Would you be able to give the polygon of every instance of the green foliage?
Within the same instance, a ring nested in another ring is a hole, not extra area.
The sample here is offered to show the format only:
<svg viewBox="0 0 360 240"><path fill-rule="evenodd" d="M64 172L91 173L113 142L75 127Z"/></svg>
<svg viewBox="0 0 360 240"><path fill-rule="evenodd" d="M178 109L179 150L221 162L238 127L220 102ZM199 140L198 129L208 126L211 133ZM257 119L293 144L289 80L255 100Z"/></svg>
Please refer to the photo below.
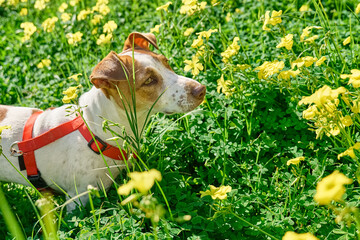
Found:
<svg viewBox="0 0 360 240"><path fill-rule="evenodd" d="M67 87L79 84L67 78L73 74L82 73L81 83L86 90L91 87L88 77L96 64L112 50L121 52L126 37L132 32L147 32L157 24L162 24L160 32L156 34L160 52L168 58L175 72L193 78L207 86L206 101L190 114L166 116L162 114L155 115L145 132L141 150L147 166L158 169L162 174L161 188L154 187L152 194L166 210L168 201L170 211L155 225L145 217L144 211L128 205L122 206L114 187L107 193L102 192L100 198L93 198L93 206L81 207L66 215L60 224L59 239L280 239L287 231L310 232L320 239L354 239L357 233L353 225L349 227L343 222L335 223L335 213L324 207L320 207L313 199L317 182L337 169L350 178L355 179L358 163L348 158L337 159L337 155L348 148L341 139L337 141L325 136L318 140L315 133L309 130L309 123L302 118L303 107L299 107L298 103L302 96L308 96L325 84L334 88L347 85L347 80L341 79L340 74L349 74L351 69L358 69L360 52L356 34L360 29L358 16L354 12L358 1L322 1L322 6L316 1L221 1L213 7L209 0L205 9L189 16L178 13L183 2L174 0L168 12L154 10L165 2L159 1L109 1L110 13L103 18L95 36L90 33L96 26L90 23L91 15L79 22L76 17L80 10L94 6L96 1L85 0L66 11L74 14L68 24L61 23L58 8L61 2L52 2L42 11L34 9L34 0L14 6L2 4L0 8L0 103L42 108L61 105L62 93ZM28 238L41 239L40 228L23 187L6 184L5 192ZM276 74L266 79L260 79L254 69L267 61L284 61L286 70L291 69L290 63L302 56L328 57L324 65L303 68L300 75L289 80L278 79ZM206 51L199 58L204 67L198 76L192 76L190 72L184 72L184 61L189 59L199 51L190 47L198 32L217 29L204 44ZM201 198L199 192L207 190L209 185L219 186L226 185L233 187L226 200L214 200L209 196ZM103 24L112 19L118 24L110 44L98 46L96 40L102 32ZM273 10L283 10L282 23L271 27L271 31L262 30L264 13ZM233 41L234 37L239 37L239 51L226 65L221 55ZM303 29L308 26L321 26L323 29L312 29L312 35L320 35L314 43L305 44L299 40ZM29 41L21 42L23 34L20 23L31 20L38 28ZM59 18L54 31L48 34L42 30L41 23L46 19L55 16ZM346 197L353 206L358 206L359 192L356 184L349 187ZM294 34L294 44L291 51L276 47L285 35ZM230 80L233 89L229 97L217 89L222 74L225 80ZM82 40L75 47L67 43L66 33L83 32ZM12 239L0 217L0 238ZM287 166L287 160L304 155L305 160L298 165ZM37 64L46 58L51 60L50 66L38 69ZM343 46L342 41L349 36L354 36L350 46ZM19 10L26 6L29 11L29 16L19 16ZM196 31L186 38L183 33L190 26ZM308 4L311 10L304 12L297 11L304 4ZM249 64L250 68L240 71L237 65ZM125 174L115 181L121 185L126 178ZM191 220L185 221L183 217L190 214ZM59 197L58 202L64 202L63 197Z"/></svg>

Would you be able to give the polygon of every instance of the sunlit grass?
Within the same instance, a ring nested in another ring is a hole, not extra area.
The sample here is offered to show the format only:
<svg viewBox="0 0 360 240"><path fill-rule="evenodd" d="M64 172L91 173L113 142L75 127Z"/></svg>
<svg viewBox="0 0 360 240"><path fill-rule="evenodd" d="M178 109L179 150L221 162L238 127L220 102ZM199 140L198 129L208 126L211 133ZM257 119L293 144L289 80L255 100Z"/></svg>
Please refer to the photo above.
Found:
<svg viewBox="0 0 360 240"><path fill-rule="evenodd" d="M137 154L137 160L133 166L128 165L108 193L102 185L81 194L89 194L91 203L65 215L61 210L64 199L57 199L58 205L52 206L57 225L49 225L45 217L37 224L44 214L28 207L33 214L30 218L19 199L28 192L17 187L3 188L10 205L0 219L1 224L10 216L13 226L20 224L15 230L4 223L0 229L0 237L23 233L34 240L40 236L39 229L43 228L46 237L53 231L59 239L74 238L107 238L111 236L160 239L297 239L302 236L311 239L359 238L358 190L359 168L359 123L360 49L358 39L360 6L358 1L247 1L123 1L89 0L61 2L0 0L0 103L42 108L62 105L63 90L82 84L84 92L91 87L89 76L94 66L111 51L121 52L126 37L132 32L153 32L157 38L158 52L166 55L175 72L193 78L207 86L206 100L194 112L183 115L165 116L161 114L147 118L144 126L136 126L136 94L132 95L131 102L123 102L133 132L131 137L122 135L119 124L104 119L104 128L113 133L112 144L131 150ZM154 181L156 186L143 192L135 188L130 194L118 195L118 189L132 181L132 171L145 172L154 168L161 172L161 181ZM329 179L335 173L341 178L333 184ZM78 96L69 94L65 101L75 101ZM326 191L320 191L328 183L332 186ZM128 79L129 87L134 79ZM77 73L83 76L73 78Z"/></svg>

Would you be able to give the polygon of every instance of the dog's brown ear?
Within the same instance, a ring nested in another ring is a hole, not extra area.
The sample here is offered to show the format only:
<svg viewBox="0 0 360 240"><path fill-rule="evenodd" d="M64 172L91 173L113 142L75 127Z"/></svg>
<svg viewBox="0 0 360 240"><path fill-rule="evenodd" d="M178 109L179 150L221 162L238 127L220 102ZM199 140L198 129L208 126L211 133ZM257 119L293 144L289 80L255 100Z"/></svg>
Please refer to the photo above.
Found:
<svg viewBox="0 0 360 240"><path fill-rule="evenodd" d="M109 88L113 87L114 83L118 81L129 79L130 75L129 67L133 66L132 65L132 58L129 56L120 56L112 50L104 59L99 62L90 75L90 79L93 84L96 88Z"/></svg>
<svg viewBox="0 0 360 240"><path fill-rule="evenodd" d="M125 42L123 50L124 51L132 48L134 43L134 48L137 47L144 48L142 49L149 50L149 43L155 47L157 50L158 48L156 38L154 34L150 33L142 33L134 32L130 34Z"/></svg>

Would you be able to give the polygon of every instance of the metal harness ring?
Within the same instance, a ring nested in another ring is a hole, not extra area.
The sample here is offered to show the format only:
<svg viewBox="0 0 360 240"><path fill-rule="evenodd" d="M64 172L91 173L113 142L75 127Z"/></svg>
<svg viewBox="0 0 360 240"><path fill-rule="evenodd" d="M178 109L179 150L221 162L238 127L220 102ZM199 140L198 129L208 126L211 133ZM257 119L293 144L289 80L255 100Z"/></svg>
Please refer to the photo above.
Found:
<svg viewBox="0 0 360 240"><path fill-rule="evenodd" d="M10 149L10 155L14 157L18 157L23 155L23 151L22 151L18 149L18 145L19 141L15 141L15 142L11 144ZM16 144L16 149L15 147Z"/></svg>

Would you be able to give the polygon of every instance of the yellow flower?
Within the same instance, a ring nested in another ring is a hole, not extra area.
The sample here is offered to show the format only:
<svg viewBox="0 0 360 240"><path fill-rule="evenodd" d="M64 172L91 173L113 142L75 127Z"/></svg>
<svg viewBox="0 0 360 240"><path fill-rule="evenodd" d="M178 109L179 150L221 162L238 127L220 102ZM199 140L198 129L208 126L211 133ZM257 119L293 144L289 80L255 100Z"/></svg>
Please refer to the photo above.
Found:
<svg viewBox="0 0 360 240"><path fill-rule="evenodd" d="M216 199L223 200L227 198L227 193L231 191L232 190L231 186L224 186L216 187L212 185L210 185L210 190L206 190L205 192L200 190L201 198L205 196L210 195L212 199Z"/></svg>
<svg viewBox="0 0 360 240"><path fill-rule="evenodd" d="M356 88L360 87L360 70L354 69L352 70L351 71L352 74L344 74L340 75L340 78L343 79L349 78L349 80L348 84L352 84L354 88Z"/></svg>
<svg viewBox="0 0 360 240"><path fill-rule="evenodd" d="M198 38L194 40L191 46L193 48L197 48L203 45L203 43L204 43L202 38L198 37Z"/></svg>
<svg viewBox="0 0 360 240"><path fill-rule="evenodd" d="M304 28L300 37L300 42L303 42L306 36L307 37L309 36L311 32L309 31L314 27L306 27L305 30Z"/></svg>
<svg viewBox="0 0 360 240"><path fill-rule="evenodd" d="M62 13L61 16L62 22L66 22L70 20L71 18L71 14L67 13Z"/></svg>
<svg viewBox="0 0 360 240"><path fill-rule="evenodd" d="M306 36L307 38L310 34L311 33L310 30L314 28L317 29L322 29L322 27L314 26L309 26L305 28L305 30L304 28L300 37L300 42L303 42L305 39ZM313 40L315 40L314 38Z"/></svg>
<svg viewBox="0 0 360 240"><path fill-rule="evenodd" d="M205 9L205 8L207 4L208 3L204 1L200 3L199 9L201 10Z"/></svg>
<svg viewBox="0 0 360 240"><path fill-rule="evenodd" d="M182 5L180 9L180 13L183 14L191 15L196 12L204 9L205 8L207 3L203 1L204 2L198 3L198 1L196 0L182 0L183 5Z"/></svg>
<svg viewBox="0 0 360 240"><path fill-rule="evenodd" d="M69 4L72 6L73 6L77 5L80 0L70 0Z"/></svg>
<svg viewBox="0 0 360 240"><path fill-rule="evenodd" d="M154 169L150 169L152 170L141 172L132 172L128 174L131 179L129 182L123 185L118 188L118 193L121 195L128 195L132 189L137 189L140 193L144 194L148 192L152 187L154 185L155 181L161 181L162 179L161 173L158 170Z"/></svg>
<svg viewBox="0 0 360 240"><path fill-rule="evenodd" d="M163 5L156 8L157 11L162 10L164 10L166 13L168 11L168 7L173 3L171 2L167 2L167 3Z"/></svg>
<svg viewBox="0 0 360 240"><path fill-rule="evenodd" d="M8 5L15 6L19 3L19 0L8 0L7 3Z"/></svg>
<svg viewBox="0 0 360 240"><path fill-rule="evenodd" d="M319 240L319 239L310 233L305 233L299 234L291 231L287 231L289 232L286 232L282 239L283 240Z"/></svg>
<svg viewBox="0 0 360 240"><path fill-rule="evenodd" d="M104 24L103 31L105 33L112 33L116 28L117 30L117 24L113 21L111 20Z"/></svg>
<svg viewBox="0 0 360 240"><path fill-rule="evenodd" d="M205 46L201 46L198 50L197 49L196 56L200 57L198 56L204 56L205 52Z"/></svg>
<svg viewBox="0 0 360 240"><path fill-rule="evenodd" d="M101 6L100 4L97 11L101 14L105 16L106 15L110 12L110 8L105 4L101 4Z"/></svg>
<svg viewBox="0 0 360 240"><path fill-rule="evenodd" d="M298 10L301 12L309 11L310 9L308 5L302 5L300 9Z"/></svg>
<svg viewBox="0 0 360 240"><path fill-rule="evenodd" d="M353 106L350 107L350 108L353 113L360 113L360 101L356 100L357 101L353 101Z"/></svg>
<svg viewBox="0 0 360 240"><path fill-rule="evenodd" d="M191 15L198 10L198 4L197 0L182 0L183 5L182 5L180 9L180 13L183 14Z"/></svg>
<svg viewBox="0 0 360 240"><path fill-rule="evenodd" d="M291 163L292 164L296 165L300 163L300 161L302 161L306 158L302 156L299 157L295 158L294 158L287 161L287 163L288 167Z"/></svg>
<svg viewBox="0 0 360 240"><path fill-rule="evenodd" d="M21 15L19 16L25 16L29 13L28 12L27 8L22 8L19 14Z"/></svg>
<svg viewBox="0 0 360 240"><path fill-rule="evenodd" d="M316 61L315 65L318 66L322 65L326 60L326 58L327 57L323 56L318 60Z"/></svg>
<svg viewBox="0 0 360 240"><path fill-rule="evenodd" d="M350 36L346 38L343 42L343 44L344 46L349 44L351 40L351 37Z"/></svg>
<svg viewBox="0 0 360 240"><path fill-rule="evenodd" d="M329 132L326 132L327 137L328 136L332 136L330 135L335 136L339 134L340 134L340 130L338 126L339 125L334 124L330 124L329 128Z"/></svg>
<svg viewBox="0 0 360 240"><path fill-rule="evenodd" d="M96 25L100 23L101 19L103 19L103 16L102 15L98 15L98 14L94 16L92 20L91 18L91 23L94 25Z"/></svg>
<svg viewBox="0 0 360 240"><path fill-rule="evenodd" d="M150 29L150 32L152 33L156 32L154 33L158 33L161 31L159 30L162 25L163 24L158 24L160 25L155 25L155 27Z"/></svg>
<svg viewBox="0 0 360 240"><path fill-rule="evenodd" d="M183 36L184 34L184 36L188 36L192 33L194 32L194 28L187 28L184 32Z"/></svg>
<svg viewBox="0 0 360 240"><path fill-rule="evenodd" d="M35 33L37 29L35 25L31 22L23 22L25 23L21 23L20 27L24 29L24 37L22 38L22 42L29 40L31 36L32 36L34 32Z"/></svg>
<svg viewBox="0 0 360 240"><path fill-rule="evenodd" d="M251 68L251 66L247 64L240 64L242 65L238 64L236 65L236 69L241 70L245 70L249 68Z"/></svg>
<svg viewBox="0 0 360 240"><path fill-rule="evenodd" d="M291 50L293 45L293 34L289 34L284 37L286 38L281 38L281 42L275 47L278 48L284 47L288 50Z"/></svg>
<svg viewBox="0 0 360 240"><path fill-rule="evenodd" d="M223 56L222 60L224 63L228 63L230 59L238 53L240 49L240 47L237 42L240 40L238 37L235 37L233 40L232 44L230 44L228 48L223 52L221 54L222 58Z"/></svg>
<svg viewBox="0 0 360 240"><path fill-rule="evenodd" d="M48 32L52 32L54 30L55 26L55 24L58 20L58 18L56 17L51 17L53 18L49 18L45 20L42 24L42 26L44 30L44 31Z"/></svg>
<svg viewBox="0 0 360 240"><path fill-rule="evenodd" d="M341 116L340 121L342 125L347 127L352 125L353 123L352 118L351 120L351 116L347 115L348 116L342 117Z"/></svg>
<svg viewBox="0 0 360 240"><path fill-rule="evenodd" d="M37 67L40 68L48 67L51 63L51 60L49 59L42 59L40 63L37 64Z"/></svg>
<svg viewBox="0 0 360 240"><path fill-rule="evenodd" d="M315 93L310 96L306 97L303 97L301 101L299 101L299 105L305 104L309 104L314 103L319 107L325 104L326 102L331 101L332 101L338 98L338 95L347 92L347 91L344 87L340 87L334 90L332 90L329 86L325 85L322 88L318 89Z"/></svg>
<svg viewBox="0 0 360 240"><path fill-rule="evenodd" d="M110 43L113 36L112 33L110 33L106 35L105 34L101 34L97 40L97 42L96 40L97 45L101 45L108 44Z"/></svg>
<svg viewBox="0 0 360 240"><path fill-rule="evenodd" d="M291 76L292 77L295 78L299 73L300 75L300 70L292 71L294 70L286 70L288 71L283 71L279 73L278 78L278 79L289 80Z"/></svg>
<svg viewBox="0 0 360 240"><path fill-rule="evenodd" d="M303 118L309 120L313 119L315 116L319 114L319 112L316 106L317 105L312 105L307 108L309 109L304 110L302 116L303 114Z"/></svg>
<svg viewBox="0 0 360 240"><path fill-rule="evenodd" d="M315 40L319 38L319 36L317 35L315 35L311 37L304 40L305 43L308 44L314 43Z"/></svg>
<svg viewBox="0 0 360 240"><path fill-rule="evenodd" d="M10 129L12 127L8 125L4 125L6 126L0 126L0 140L1 138L2 131L6 129Z"/></svg>
<svg viewBox="0 0 360 240"><path fill-rule="evenodd" d="M323 104L324 109L329 113L334 113L337 109L337 107L339 103L339 99L335 98L337 99L331 100L329 100Z"/></svg>
<svg viewBox="0 0 360 240"><path fill-rule="evenodd" d="M226 22L232 21L231 20L231 14L232 13L228 12L225 18Z"/></svg>
<svg viewBox="0 0 360 240"><path fill-rule="evenodd" d="M229 86L233 85L232 84L232 81L228 80L225 81L224 78L223 74L222 74L220 79L217 80L217 92L220 93L220 91L227 96L231 95L232 92L230 88L229 90Z"/></svg>
<svg viewBox="0 0 360 240"><path fill-rule="evenodd" d="M262 29L266 31L267 31L271 30L266 26L269 24L273 25L274 26L282 22L281 16L282 14L282 10L278 11L273 10L270 18L270 11L266 11L265 14L265 20Z"/></svg>
<svg viewBox="0 0 360 240"><path fill-rule="evenodd" d="M75 100L78 96L76 92L79 87L81 87L81 85L79 85L75 87L69 87L67 90L63 91L64 96L65 95L62 100L64 104L65 103L69 103L73 100Z"/></svg>
<svg viewBox="0 0 360 240"><path fill-rule="evenodd" d="M272 62L265 61L261 66L260 66L254 69L255 70L259 70L258 75L259 78L262 79L266 79L270 76L277 73L284 68L285 65L283 61L280 61L276 60Z"/></svg>
<svg viewBox="0 0 360 240"><path fill-rule="evenodd" d="M195 55L194 55L191 60L185 60L184 62L187 64L184 69L186 71L192 70L192 74L195 76L199 74L199 72L203 70L203 66L199 61L198 57Z"/></svg>
<svg viewBox="0 0 360 240"><path fill-rule="evenodd" d="M46 2L43 0L36 0L34 6L35 9L42 10L46 8Z"/></svg>
<svg viewBox="0 0 360 240"><path fill-rule="evenodd" d="M91 9L94 11L96 11L105 16L106 15L110 12L110 8L106 5L110 2L107 0L99 0L95 3L97 4Z"/></svg>
<svg viewBox="0 0 360 240"><path fill-rule="evenodd" d="M195 34L200 36L197 37L200 38L205 37L207 41L208 39L209 41L209 37L210 37L212 33L219 31L216 29L211 29L207 31L203 31Z"/></svg>
<svg viewBox="0 0 360 240"><path fill-rule="evenodd" d="M217 92L220 93L220 90L223 89L228 88L226 87L230 85L233 83L229 80L226 80L225 82L224 78L223 73L220 78L220 79L217 80L218 85L217 86Z"/></svg>
<svg viewBox="0 0 360 240"><path fill-rule="evenodd" d="M304 67L302 66L308 67L312 65L313 63L317 61L317 58L316 58L309 56L305 56L307 57L303 57L296 60L292 62L291 63L291 67L292 69L296 67L299 68Z"/></svg>
<svg viewBox="0 0 360 240"><path fill-rule="evenodd" d="M331 201L340 201L342 197L346 190L344 186L344 184L351 184L352 180L348 178L343 174L336 170L331 174L328 176L324 178L319 182L318 183L316 189L316 193L314 197L314 199L318 204L322 205L326 205L330 204Z"/></svg>
<svg viewBox="0 0 360 240"><path fill-rule="evenodd" d="M68 8L68 4L64 3L63 3L59 6L58 11L62 13Z"/></svg>
<svg viewBox="0 0 360 240"><path fill-rule="evenodd" d="M359 150L360 148L360 142L355 143L353 146L350 147L345 151L339 154L338 154L337 158L339 159L344 156L349 156L353 159L356 159L356 155L355 154L354 149L357 150Z"/></svg>
<svg viewBox="0 0 360 240"><path fill-rule="evenodd" d="M98 30L98 28L94 28L91 32L92 36L93 35L97 34Z"/></svg>
<svg viewBox="0 0 360 240"><path fill-rule="evenodd" d="M87 16L93 12L89 9L85 9L87 10L81 10L78 15L77 18L78 21L86 19Z"/></svg>
<svg viewBox="0 0 360 240"><path fill-rule="evenodd" d="M82 33L78 31L79 32L74 33L70 33L66 34L66 38L68 39L68 43L71 45L75 45L79 42L80 42L83 35Z"/></svg>
<svg viewBox="0 0 360 240"><path fill-rule="evenodd" d="M309 56L305 56L307 57L302 57L302 59L304 62L305 67L309 67L310 66L315 62L317 61L317 58L316 58Z"/></svg>
<svg viewBox="0 0 360 240"><path fill-rule="evenodd" d="M360 3L359 3L356 8L355 10L355 14L358 14L360 11Z"/></svg>
<svg viewBox="0 0 360 240"><path fill-rule="evenodd" d="M78 79L79 76L82 76L82 74L80 73L76 74L75 74L69 77L68 78L68 79L72 79L76 81L76 82L80 81Z"/></svg>

